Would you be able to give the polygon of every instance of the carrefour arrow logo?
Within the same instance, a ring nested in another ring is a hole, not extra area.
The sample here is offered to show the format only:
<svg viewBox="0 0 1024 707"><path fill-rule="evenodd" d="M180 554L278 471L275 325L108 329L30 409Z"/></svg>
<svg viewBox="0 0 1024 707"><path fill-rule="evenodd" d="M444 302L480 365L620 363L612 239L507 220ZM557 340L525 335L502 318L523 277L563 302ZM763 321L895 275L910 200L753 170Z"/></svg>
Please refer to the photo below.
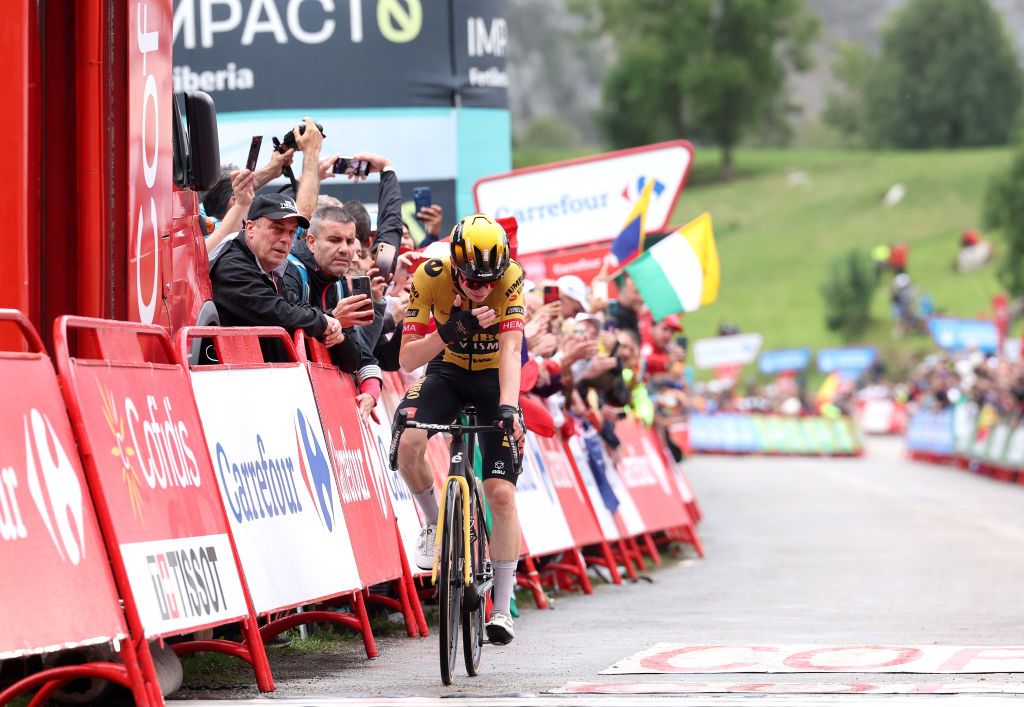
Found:
<svg viewBox="0 0 1024 707"><path fill-rule="evenodd" d="M334 524L334 495L332 491L330 463L303 412L297 408L295 425L296 431L296 440L300 472L321 521L329 531L333 532Z"/></svg>

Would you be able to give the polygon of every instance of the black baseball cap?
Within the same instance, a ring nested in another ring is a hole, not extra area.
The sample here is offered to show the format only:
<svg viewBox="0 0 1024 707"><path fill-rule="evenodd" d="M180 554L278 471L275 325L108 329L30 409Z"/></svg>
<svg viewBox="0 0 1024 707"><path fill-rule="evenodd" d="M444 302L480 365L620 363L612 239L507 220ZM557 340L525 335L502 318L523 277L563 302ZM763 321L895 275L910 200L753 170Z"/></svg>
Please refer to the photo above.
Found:
<svg viewBox="0 0 1024 707"><path fill-rule="evenodd" d="M268 193L256 196L248 212L247 219L252 221L262 217L277 219L296 218L299 226L309 229L309 221L298 210L294 199L287 195L279 193Z"/></svg>

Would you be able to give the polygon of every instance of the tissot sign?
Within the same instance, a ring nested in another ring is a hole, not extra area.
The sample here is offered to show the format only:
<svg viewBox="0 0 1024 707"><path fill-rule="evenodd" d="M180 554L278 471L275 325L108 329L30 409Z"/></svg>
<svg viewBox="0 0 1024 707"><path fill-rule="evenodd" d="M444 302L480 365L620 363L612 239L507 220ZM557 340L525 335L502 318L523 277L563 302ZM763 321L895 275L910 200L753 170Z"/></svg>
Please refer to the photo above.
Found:
<svg viewBox="0 0 1024 707"><path fill-rule="evenodd" d="M673 141L622 151L603 154L584 159L519 170L480 180L475 187L476 206L479 211L499 217L514 216L518 219L518 253L541 252L613 238L622 227L640 193L644 180L653 179L655 183L647 213L646 230L650 232L664 228L670 217L693 161L693 146L685 141Z"/></svg>

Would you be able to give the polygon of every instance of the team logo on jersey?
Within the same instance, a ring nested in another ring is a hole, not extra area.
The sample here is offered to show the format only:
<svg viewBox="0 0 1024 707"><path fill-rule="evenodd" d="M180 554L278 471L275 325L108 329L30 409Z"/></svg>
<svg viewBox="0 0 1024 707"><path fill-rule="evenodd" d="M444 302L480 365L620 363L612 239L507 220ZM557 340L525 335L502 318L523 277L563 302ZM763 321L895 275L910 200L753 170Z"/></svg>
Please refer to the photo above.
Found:
<svg viewBox="0 0 1024 707"><path fill-rule="evenodd" d="M525 314L525 308L522 306L511 306L506 308L505 312L506 316L517 315L521 315Z"/></svg>

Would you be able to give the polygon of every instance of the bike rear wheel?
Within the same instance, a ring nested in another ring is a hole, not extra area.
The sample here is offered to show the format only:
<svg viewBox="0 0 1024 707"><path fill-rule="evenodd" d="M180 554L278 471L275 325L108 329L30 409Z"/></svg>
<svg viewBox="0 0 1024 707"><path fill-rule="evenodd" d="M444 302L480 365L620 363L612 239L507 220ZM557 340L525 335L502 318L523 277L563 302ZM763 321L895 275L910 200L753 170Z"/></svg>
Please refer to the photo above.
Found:
<svg viewBox="0 0 1024 707"><path fill-rule="evenodd" d="M440 670L443 684L450 686L458 649L459 624L462 612L462 599L464 583L463 530L462 494L460 485L454 481L450 481L446 492L442 536L437 576L439 616Z"/></svg>
<svg viewBox="0 0 1024 707"><path fill-rule="evenodd" d="M485 516L481 499L473 499L477 502L471 503L471 566L475 595L478 599L474 608L464 612L462 620L464 659L468 676L476 676L479 672L479 667L484 637L484 618L487 597L485 593L479 591L485 569L489 560L488 539Z"/></svg>

